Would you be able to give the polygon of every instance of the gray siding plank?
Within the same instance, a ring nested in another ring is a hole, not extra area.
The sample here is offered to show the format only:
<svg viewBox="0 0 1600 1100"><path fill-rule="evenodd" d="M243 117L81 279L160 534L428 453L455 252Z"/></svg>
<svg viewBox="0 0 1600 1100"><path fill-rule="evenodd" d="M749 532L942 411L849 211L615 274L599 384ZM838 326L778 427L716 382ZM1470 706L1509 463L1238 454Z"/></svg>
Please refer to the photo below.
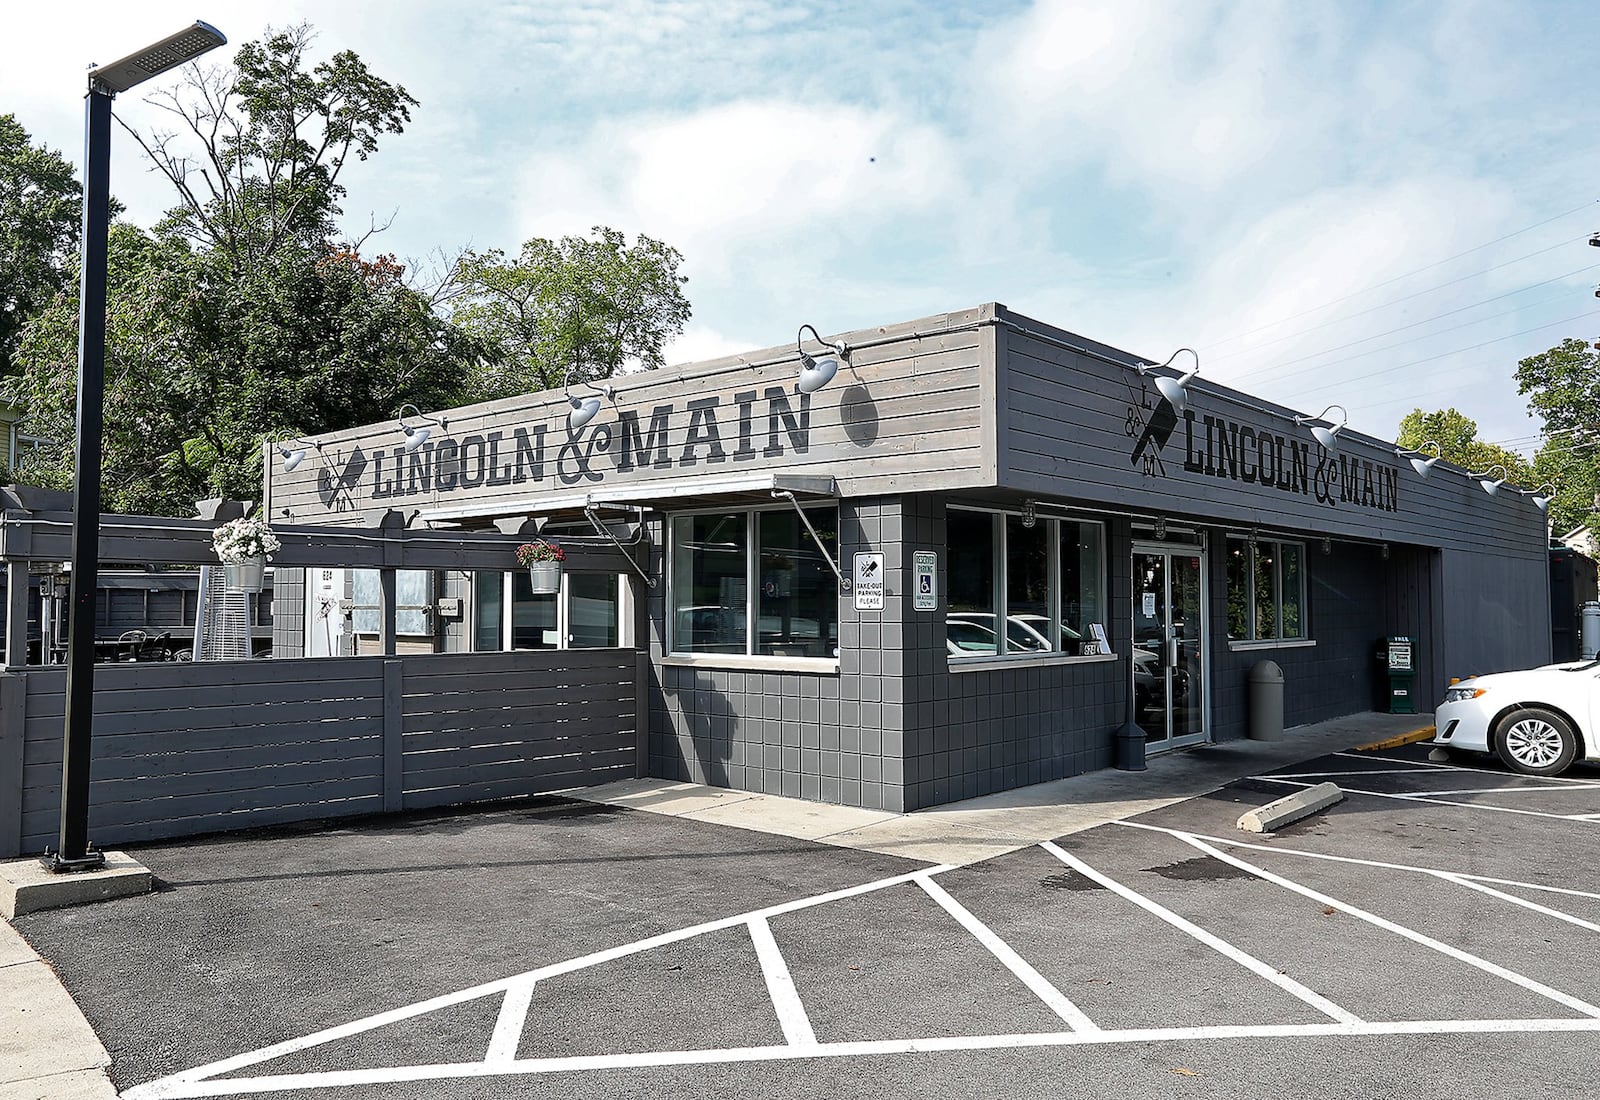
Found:
<svg viewBox="0 0 1600 1100"><path fill-rule="evenodd" d="M24 710L25 675L0 672L0 859L21 855L25 749ZM57 783L60 779L59 749L57 759Z"/></svg>

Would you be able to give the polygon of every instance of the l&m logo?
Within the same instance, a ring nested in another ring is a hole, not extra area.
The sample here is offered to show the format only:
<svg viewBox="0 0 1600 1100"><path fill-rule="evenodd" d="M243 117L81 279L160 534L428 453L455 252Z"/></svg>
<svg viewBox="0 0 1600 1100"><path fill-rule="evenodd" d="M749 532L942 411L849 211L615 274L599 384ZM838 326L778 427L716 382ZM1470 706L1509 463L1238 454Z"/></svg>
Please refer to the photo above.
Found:
<svg viewBox="0 0 1600 1100"><path fill-rule="evenodd" d="M1136 395L1129 384L1130 402L1127 408L1124 425L1125 434L1136 442L1131 453L1131 463L1147 477L1164 476L1168 473L1161 454L1178 426L1179 418L1177 410L1167 397L1156 393L1154 403L1149 387L1142 382Z"/></svg>

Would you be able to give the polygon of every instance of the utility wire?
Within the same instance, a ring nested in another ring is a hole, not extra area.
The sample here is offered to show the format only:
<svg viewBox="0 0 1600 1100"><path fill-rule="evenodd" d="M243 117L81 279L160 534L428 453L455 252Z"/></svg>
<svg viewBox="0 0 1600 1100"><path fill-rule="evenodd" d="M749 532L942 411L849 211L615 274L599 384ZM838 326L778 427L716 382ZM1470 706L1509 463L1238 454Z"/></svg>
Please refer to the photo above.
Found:
<svg viewBox="0 0 1600 1100"><path fill-rule="evenodd" d="M1299 396L1315 393L1354 382L1367 380L1451 356L1477 350L1497 343L1590 318L1600 311L1592 310L1587 313L1503 336L1489 339L1476 344L1439 353L1358 376L1340 379L1322 386L1300 391ZM1364 407L1380 407L1374 405Z"/></svg>
<svg viewBox="0 0 1600 1100"><path fill-rule="evenodd" d="M1278 378L1290 378L1335 365L1352 362L1423 340L1430 340L1443 335L1504 317L1521 313L1526 307L1569 296L1570 292L1564 289L1554 295L1507 310L1442 328L1388 344L1358 352L1352 355L1337 359L1327 360L1294 370L1274 374ZM1286 361L1284 365L1317 358L1341 349L1334 348L1327 351ZM1268 373L1265 367L1233 377L1229 380ZM1379 338L1375 336L1366 339Z"/></svg>
<svg viewBox="0 0 1600 1100"><path fill-rule="evenodd" d="M1220 356L1206 356L1210 361L1223 361L1260 350L1270 345L1279 343L1370 314L1480 276L1543 254L1565 247L1578 240L1587 240L1589 234L1578 237L1566 239L1550 246L1501 263L1482 270L1461 276L1422 290L1383 302L1369 308L1326 321L1314 326L1265 341L1256 347Z"/></svg>
<svg viewBox="0 0 1600 1100"><path fill-rule="evenodd" d="M1525 228L1473 247L1464 251L1386 280L1347 294L1341 297L1278 320L1266 323L1243 333L1223 338L1208 345L1207 350L1241 339L1267 329L1332 307L1357 296L1392 284L1433 269L1483 249L1521 235L1588 209L1600 200L1591 200L1579 206Z"/></svg>
<svg viewBox="0 0 1600 1100"><path fill-rule="evenodd" d="M1518 295L1535 288L1572 277L1600 266L1597 263L1508 292L1485 299L1388 330L1370 335L1350 342L1266 366L1250 369L1230 377L1235 379L1252 377L1272 372L1282 367L1316 358L1414 328L1501 300ZM1568 288L1562 288L1556 294L1525 303L1514 309L1461 325L1451 327L1426 335L1432 336L1517 312L1523 308L1567 296L1570 292ZM1409 341L1363 352L1353 358L1400 346Z"/></svg>

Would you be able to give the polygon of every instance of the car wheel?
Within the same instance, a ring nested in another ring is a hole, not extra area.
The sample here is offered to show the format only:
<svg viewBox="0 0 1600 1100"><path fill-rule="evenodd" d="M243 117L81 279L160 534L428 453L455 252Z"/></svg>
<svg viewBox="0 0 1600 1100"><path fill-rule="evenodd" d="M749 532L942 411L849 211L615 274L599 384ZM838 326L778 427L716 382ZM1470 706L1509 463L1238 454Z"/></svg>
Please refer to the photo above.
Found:
<svg viewBox="0 0 1600 1100"><path fill-rule="evenodd" d="M1577 755L1578 741L1571 724L1562 716L1546 709L1529 707L1514 711L1501 722L1496 733L1495 747L1500 759L1511 769L1527 775L1550 776L1559 774L1569 767Z"/></svg>

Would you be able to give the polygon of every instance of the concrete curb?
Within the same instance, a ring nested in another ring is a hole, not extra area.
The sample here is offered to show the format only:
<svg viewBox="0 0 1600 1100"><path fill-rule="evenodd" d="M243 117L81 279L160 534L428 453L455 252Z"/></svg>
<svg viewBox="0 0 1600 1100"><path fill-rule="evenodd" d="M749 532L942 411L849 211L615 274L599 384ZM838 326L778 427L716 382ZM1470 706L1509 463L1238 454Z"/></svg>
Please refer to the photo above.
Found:
<svg viewBox="0 0 1600 1100"><path fill-rule="evenodd" d="M1354 751L1376 751L1397 748L1405 745L1428 740L1434 737L1436 732L1436 726L1429 725L1382 740L1354 747Z"/></svg>
<svg viewBox="0 0 1600 1100"><path fill-rule="evenodd" d="M1271 832L1343 800L1344 794L1337 785L1331 782L1324 782L1283 797L1242 815L1236 824L1238 829L1255 833Z"/></svg>
<svg viewBox="0 0 1600 1100"><path fill-rule="evenodd" d="M37 859L28 859L0 864L0 915L8 919L38 911L149 893L152 889L152 876L150 871L124 852L107 851L104 869L57 874L45 869Z"/></svg>
<svg viewBox="0 0 1600 1100"><path fill-rule="evenodd" d="M115 1100L117 1093L106 1073L112 1059L52 969L7 921L0 920L0 1065L6 1073L0 1087L0 1100Z"/></svg>

